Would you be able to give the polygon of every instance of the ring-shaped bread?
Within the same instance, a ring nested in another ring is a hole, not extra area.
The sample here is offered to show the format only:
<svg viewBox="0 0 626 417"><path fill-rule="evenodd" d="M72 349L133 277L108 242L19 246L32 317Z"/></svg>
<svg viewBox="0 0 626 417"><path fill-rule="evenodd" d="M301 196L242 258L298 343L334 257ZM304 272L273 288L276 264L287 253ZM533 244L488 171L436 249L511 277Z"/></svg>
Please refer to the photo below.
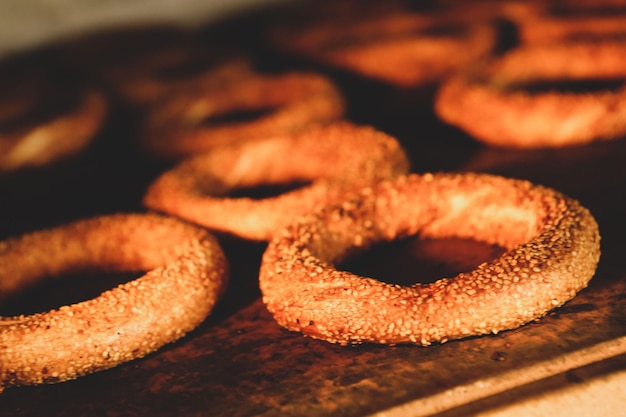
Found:
<svg viewBox="0 0 626 417"><path fill-rule="evenodd" d="M330 47L320 54L321 60L365 77L381 80L403 88L407 88L438 83L464 66L488 56L493 52L496 42L497 34L495 29L490 23L479 24L450 24L450 28L426 27L422 32L372 40L347 46Z"/></svg>
<svg viewBox="0 0 626 417"><path fill-rule="evenodd" d="M314 128L292 135L275 136L228 146L221 146L183 161L157 178L149 187L144 197L144 204L147 208L176 216L212 229L254 240L269 240L280 228L300 215L343 196L346 189L407 173L409 169L408 157L399 142L391 136L369 127L343 122ZM287 186L293 184L304 185L267 198L231 197L233 191L263 186Z"/></svg>
<svg viewBox="0 0 626 417"><path fill-rule="evenodd" d="M626 3L622 0L612 1L567 0L556 2L538 2L544 6L529 9L529 13L522 15L511 15L510 17L517 27L518 38L521 43L553 43L587 39L617 38L626 36Z"/></svg>
<svg viewBox="0 0 626 417"><path fill-rule="evenodd" d="M626 37L626 14L622 11L620 15L585 16L585 15L571 17L547 16L527 20L520 24L520 38L523 43L534 43L557 42L580 39L597 39L615 37Z"/></svg>
<svg viewBox="0 0 626 417"><path fill-rule="evenodd" d="M626 53L626 42L606 40L533 45L523 46L451 78L442 85L435 100L435 111L442 120L463 130L476 139L490 145L519 148L558 147L583 144L598 140L609 140L626 135L626 66L623 59ZM571 84L574 88L560 92L559 84ZM537 91L528 91L535 85L542 86ZM583 91L576 91L576 84L582 85Z"/></svg>
<svg viewBox="0 0 626 417"><path fill-rule="evenodd" d="M404 176L363 189L341 204L334 205L300 220L277 234L270 242L263 256L260 271L260 286L265 304L280 325L308 336L340 344L371 342L389 344L405 343L423 345L454 339L487 334L515 328L538 318L569 300L585 287L594 274L600 255L600 240L597 223L589 212L576 201L553 190L522 181L483 174L460 173L456 174L439 173ZM337 265L356 252L365 251L374 244L414 236L430 238L460 237L498 245L507 250L501 256L451 278L442 278L432 283L406 286L384 282L337 269Z"/></svg>
<svg viewBox="0 0 626 417"><path fill-rule="evenodd" d="M0 295L6 295L47 277L89 271L149 271L139 278L107 291L95 298L42 313L0 318L0 390L12 386L62 382L93 372L110 368L154 351L165 344L177 340L205 319L225 289L228 271L227 261L216 239L205 230L176 219L150 214L119 214L96 217L28 234L0 242Z"/></svg>
<svg viewBox="0 0 626 417"><path fill-rule="evenodd" d="M498 34L494 25L487 21L477 22L447 13L426 13L392 10L341 19L334 17L323 20L313 18L308 25L277 27L270 31L270 41L281 51L298 56L304 56L309 60L367 78L381 81L400 88L413 88L437 83L463 66L490 55L495 48Z"/></svg>
<svg viewBox="0 0 626 417"><path fill-rule="evenodd" d="M124 103L133 107L148 109L153 106L158 106L170 96L190 91L195 92L199 88L207 88L233 82L239 78L247 76L252 72L251 65L248 58L231 56L222 56L218 53L193 46L186 48L177 45L172 47L139 57L136 61L110 70L103 76L112 87L116 94Z"/></svg>
<svg viewBox="0 0 626 417"><path fill-rule="evenodd" d="M108 104L103 94L95 89L86 89L82 91L75 91L74 104L60 113L56 112L50 117L29 119L29 113L39 105L36 103L37 97L32 97L33 102L16 101L14 106L9 106L9 103L0 103L0 121L5 126L0 125L0 172L7 172L32 167L40 167L77 154L89 145L103 125L107 112ZM16 124L13 120L20 120Z"/></svg>
<svg viewBox="0 0 626 417"><path fill-rule="evenodd" d="M342 118L345 111L344 95L331 80L320 74L305 72L291 72L276 74L263 74L251 72L223 84L200 87L192 91L188 90L174 95L150 111L146 119L140 140L140 146L154 156L168 160L175 160L210 149L215 146L260 138L273 135L288 134L318 124L334 122Z"/></svg>

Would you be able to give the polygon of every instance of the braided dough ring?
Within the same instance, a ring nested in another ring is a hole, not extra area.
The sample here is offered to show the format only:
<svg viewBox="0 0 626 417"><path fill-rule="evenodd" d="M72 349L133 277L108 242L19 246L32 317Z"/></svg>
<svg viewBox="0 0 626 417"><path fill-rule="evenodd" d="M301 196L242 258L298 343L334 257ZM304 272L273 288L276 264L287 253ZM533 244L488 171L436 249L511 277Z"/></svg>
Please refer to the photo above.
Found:
<svg viewBox="0 0 626 417"><path fill-rule="evenodd" d="M340 344L371 342L391 344L410 343L421 345L512 329L538 318L569 300L586 285L594 273L600 255L598 227L590 213L576 201L551 190L524 181L479 174L427 174L405 176L362 190L353 198L303 219L277 234L267 247L260 270L260 286L265 304L280 325L309 336ZM335 266L353 252L364 250L375 243L418 234L433 238L453 237L470 238L504 247L508 250L500 257L452 278L443 278L431 284L396 285L338 270Z"/></svg>
<svg viewBox="0 0 626 417"><path fill-rule="evenodd" d="M76 273L92 269L115 271L149 271L142 277L105 292L93 299L46 312L26 316L0 317L0 390L12 386L62 382L93 372L110 368L127 361L144 356L167 343L177 340L204 320L225 288L228 264L217 240L204 230L177 220L154 215L130 214L98 217L0 242L0 294L6 294L46 276L65 273Z"/></svg>
<svg viewBox="0 0 626 417"><path fill-rule="evenodd" d="M215 146L260 138L273 135L286 134L307 128L316 124L330 123L341 119L345 111L345 105L342 93L327 77L313 73L293 72L274 75L266 75L250 72L220 86L212 85L175 95L151 111L145 123L145 128L141 136L141 146L153 155L163 159L176 159L209 150ZM246 113L259 115L248 120L236 120Z"/></svg>
<svg viewBox="0 0 626 417"><path fill-rule="evenodd" d="M530 45L516 49L473 70L453 77L443 84L435 99L435 109L438 116L444 121L461 128L476 139L491 145L522 148L555 147L584 144L597 140L609 140L626 134L626 67L623 58L626 54L626 43L619 41L588 42ZM587 81L619 81L618 87L583 93L551 91L530 92L524 89L525 85L536 83Z"/></svg>
<svg viewBox="0 0 626 417"><path fill-rule="evenodd" d="M217 148L184 161L159 177L149 187L144 198L144 205L151 209L171 214L210 228L254 240L269 240L276 231L300 215L343 196L346 188L368 184L374 181L407 173L409 169L408 159L402 147L394 138L368 127L358 126L346 122L311 129L295 135L270 137L265 139ZM288 184L307 181L305 186L272 197L256 199L246 197L230 198L226 195L233 190L264 185Z"/></svg>

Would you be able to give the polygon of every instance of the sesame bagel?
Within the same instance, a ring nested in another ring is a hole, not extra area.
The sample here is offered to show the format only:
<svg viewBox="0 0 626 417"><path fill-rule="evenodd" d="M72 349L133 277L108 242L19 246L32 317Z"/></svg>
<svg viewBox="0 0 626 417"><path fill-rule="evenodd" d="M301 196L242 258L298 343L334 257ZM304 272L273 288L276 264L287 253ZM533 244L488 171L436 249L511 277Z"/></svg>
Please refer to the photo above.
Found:
<svg viewBox="0 0 626 417"><path fill-rule="evenodd" d="M90 271L149 271L141 277L105 292L95 298L42 313L0 318L0 390L13 386L61 382L104 369L141 357L181 337L206 318L225 288L228 269L227 261L216 239L204 230L174 219L150 214L122 214L92 218L0 242L0 295L6 295L46 277Z"/></svg>
<svg viewBox="0 0 626 417"><path fill-rule="evenodd" d="M142 201L147 208L179 217L212 229L252 240L267 241L284 226L299 216L343 197L346 189L366 185L376 181L407 173L409 169L408 157L399 142L389 135L370 127L341 122L327 126L312 128L298 134L274 136L249 142L219 147L185 160L162 174L151 183ZM269 197L257 198L231 195L238 189L265 186L287 186L295 183L303 185Z"/></svg>
<svg viewBox="0 0 626 417"><path fill-rule="evenodd" d="M440 119L463 130L475 139L489 145L516 148L556 148L618 138L626 135L626 66L622 58L626 52L626 43L622 40L596 40L553 43L521 46L451 78L444 83L438 92L435 102L435 110Z"/></svg>
<svg viewBox="0 0 626 417"><path fill-rule="evenodd" d="M538 318L569 300L585 287L594 274L600 253L598 225L590 213L576 201L557 192L525 181L480 174L441 174L403 176L362 190L341 204L330 206L286 228L270 242L264 254L260 271L260 286L266 306L280 325L308 336L343 345L370 342L385 344L409 343L426 346L433 343L513 329ZM336 265L357 251L364 251L373 244L415 235L432 238L458 237L474 239L506 248L506 252L499 257L452 278L442 278L432 283L406 286L386 283L337 269Z"/></svg>
<svg viewBox="0 0 626 417"><path fill-rule="evenodd" d="M346 112L343 93L328 77L312 72L299 72L295 71L276 74L264 74L251 71L242 71L240 75L211 84L199 85L194 89L188 89L172 95L148 112L139 140L139 146L152 156L164 160L179 160L191 155L207 151L216 146L259 139L268 136L293 133L320 124L327 124L341 119Z"/></svg>

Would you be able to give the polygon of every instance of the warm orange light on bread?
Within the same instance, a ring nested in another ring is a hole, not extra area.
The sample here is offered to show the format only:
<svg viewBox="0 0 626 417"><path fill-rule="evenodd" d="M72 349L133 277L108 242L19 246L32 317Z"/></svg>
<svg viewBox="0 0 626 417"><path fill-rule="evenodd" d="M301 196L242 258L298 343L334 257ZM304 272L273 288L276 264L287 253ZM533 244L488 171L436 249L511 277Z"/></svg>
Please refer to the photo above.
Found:
<svg viewBox="0 0 626 417"><path fill-rule="evenodd" d="M454 77L444 83L437 95L435 106L436 113L442 120L463 130L476 139L490 145L518 148L557 147L583 144L599 140L609 140L626 135L626 66L623 59L626 54L626 41L587 41L523 46ZM569 84L575 89L560 91L559 84ZM536 84L543 85L539 91L529 91ZM583 91L575 91L577 84Z"/></svg>
<svg viewBox="0 0 626 417"><path fill-rule="evenodd" d="M310 72L291 72L267 75L248 71L229 80L182 91L173 95L149 111L140 140L141 147L149 153L161 159L174 160L209 150L216 146L254 140L268 136L294 133L312 126L337 121L343 117L345 110L344 96L336 85L325 76Z"/></svg>
<svg viewBox="0 0 626 417"><path fill-rule="evenodd" d="M406 173L409 169L408 156L395 138L369 127L359 126L345 122L307 130L298 134L276 136L229 146L222 146L184 161L160 176L151 184L144 198L144 203L148 208L180 217L212 229L255 240L268 240L285 225L301 215L342 197L348 189ZM265 185L286 185L291 183L306 183L301 187L266 198L229 197L229 193L241 188L250 188Z"/></svg>
<svg viewBox="0 0 626 417"><path fill-rule="evenodd" d="M113 271L149 271L141 277L110 290L91 300L32 315L0 318L0 390L12 386L59 382L109 368L152 352L167 343L177 340L206 318L225 288L228 270L227 261L217 241L205 230L171 218L142 214L126 214L98 217L47 230L40 231L0 242L0 294L6 294L49 276L92 270Z"/></svg>
<svg viewBox="0 0 626 417"><path fill-rule="evenodd" d="M524 181L479 174L427 174L405 176L364 189L341 204L333 205L294 224L279 233L271 240L263 257L260 273L260 286L265 304L280 325L308 336L340 344L370 342L390 344L410 343L424 346L453 339L499 332L517 327L540 317L569 300L586 285L594 274L600 253L598 226L590 213L576 201L553 190ZM335 265L356 251L364 251L373 244L416 234L429 238L451 237L470 238L504 247L508 250L498 258L480 265L474 270L428 284L400 285L390 284L337 269Z"/></svg>

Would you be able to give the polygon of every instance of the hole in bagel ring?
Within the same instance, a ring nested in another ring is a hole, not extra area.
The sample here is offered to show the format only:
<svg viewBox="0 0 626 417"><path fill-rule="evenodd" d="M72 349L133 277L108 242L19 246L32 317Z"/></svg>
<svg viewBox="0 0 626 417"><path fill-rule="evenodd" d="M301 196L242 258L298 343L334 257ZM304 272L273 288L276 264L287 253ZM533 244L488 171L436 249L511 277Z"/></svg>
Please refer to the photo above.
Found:
<svg viewBox="0 0 626 417"><path fill-rule="evenodd" d="M280 325L308 336L344 345L368 342L387 344L411 343L421 345L512 329L538 318L569 300L586 285L595 272L600 253L598 227L592 215L576 201L553 190L522 181L483 174L440 174L404 176L364 189L344 203L328 207L285 228L270 242L263 256L260 272L260 286L265 304ZM363 251L374 244L416 234L432 238L451 237L470 238L507 248L503 255L468 272L427 284L397 285L339 270L334 266L356 251Z"/></svg>
<svg viewBox="0 0 626 417"><path fill-rule="evenodd" d="M442 120L465 131L476 139L491 145L520 148L559 147L584 144L597 140L610 140L626 134L626 66L623 59L626 53L626 41L586 41L522 46L451 78L442 85L435 100L435 112ZM571 91L545 90L531 93L525 86L544 83L548 85L555 82L619 81L616 87L581 93Z"/></svg>
<svg viewBox="0 0 626 417"><path fill-rule="evenodd" d="M395 138L369 127L343 122L314 128L292 135L278 136L216 148L183 161L157 178L149 187L144 198L144 205L149 208L183 218L212 229L254 240L268 240L282 227L300 215L342 197L346 189L407 173L409 169L408 156ZM245 187L294 183L307 182L304 186L272 197L257 199L246 197L229 197L229 192Z"/></svg>
<svg viewBox="0 0 626 417"><path fill-rule="evenodd" d="M6 294L49 276L86 271L92 269L111 271L148 271L144 276L107 291L95 298L46 312L12 317L0 317L0 390L12 386L62 382L144 356L165 344L177 340L204 320L225 289L228 271L227 261L216 239L205 230L178 220L150 214L120 214L97 217L46 230L38 231L0 242L0 294Z"/></svg>

